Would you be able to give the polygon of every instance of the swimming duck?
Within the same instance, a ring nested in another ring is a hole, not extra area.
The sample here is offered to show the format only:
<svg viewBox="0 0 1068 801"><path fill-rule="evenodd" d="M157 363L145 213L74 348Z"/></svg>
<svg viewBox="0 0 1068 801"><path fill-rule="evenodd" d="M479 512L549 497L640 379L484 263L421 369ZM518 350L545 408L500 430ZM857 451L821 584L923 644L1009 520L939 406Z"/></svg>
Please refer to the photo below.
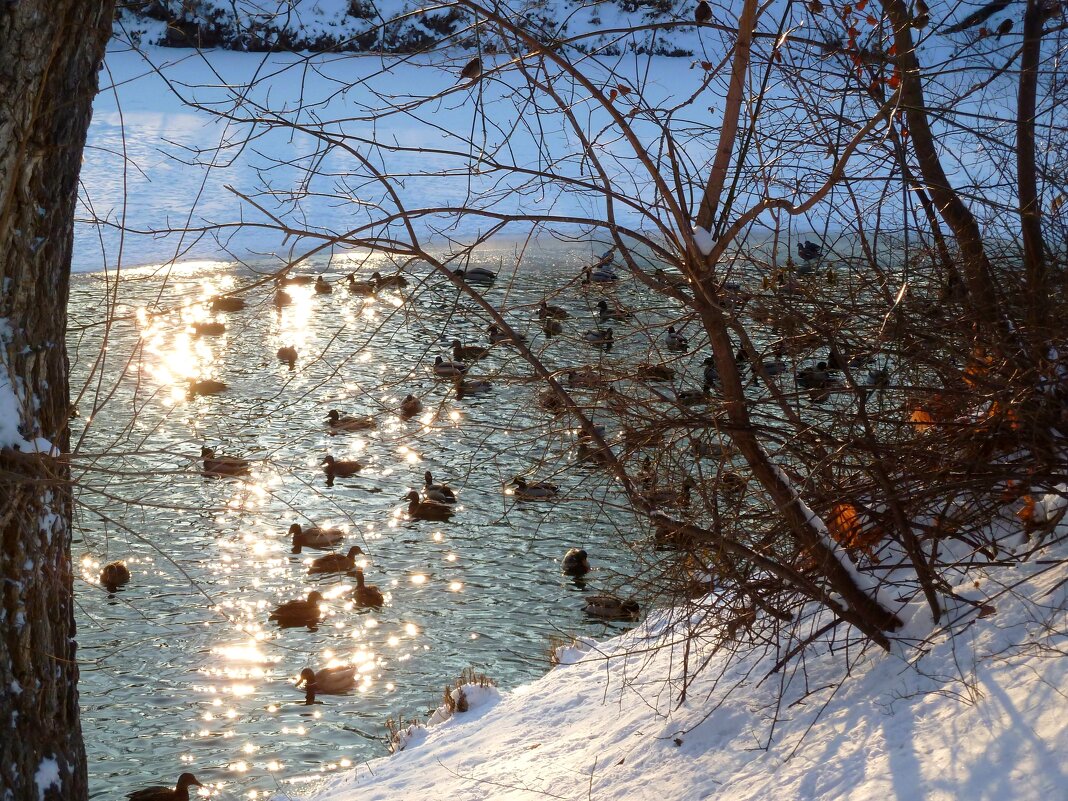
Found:
<svg viewBox="0 0 1068 801"><path fill-rule="evenodd" d="M353 460L336 460L332 455L328 454L320 464L323 466L323 470L327 477L327 485L332 486L334 479L338 477L345 478L350 477L363 468L362 464Z"/></svg>
<svg viewBox="0 0 1068 801"><path fill-rule="evenodd" d="M408 394L401 402L400 407L400 415L405 418L410 418L417 415L422 412L423 408L422 402L412 394Z"/></svg>
<svg viewBox="0 0 1068 801"><path fill-rule="evenodd" d="M797 385L803 389L814 390L826 388L832 381L826 362L820 361L813 367L806 367L798 371L796 378Z"/></svg>
<svg viewBox="0 0 1068 801"><path fill-rule="evenodd" d="M669 287L682 288L688 286L688 280L682 275L669 274L663 269L658 267L654 270L653 279L658 283Z"/></svg>
<svg viewBox="0 0 1068 801"><path fill-rule="evenodd" d="M566 319L570 316L568 312L561 307L547 304L546 300L541 300L538 309L538 318L543 320L550 319Z"/></svg>
<svg viewBox="0 0 1068 801"><path fill-rule="evenodd" d="M703 360L703 376L705 385L716 385L719 381L718 370L716 366L714 357L709 356Z"/></svg>
<svg viewBox="0 0 1068 801"><path fill-rule="evenodd" d="M562 560L561 565L564 574L576 577L583 576L590 572L591 568L588 559L588 554L584 549L572 548L567 551Z"/></svg>
<svg viewBox="0 0 1068 801"><path fill-rule="evenodd" d="M211 379L204 379L200 380L190 380L189 383L187 393L189 397L215 395L227 390L229 386L224 382Z"/></svg>
<svg viewBox="0 0 1068 801"><path fill-rule="evenodd" d="M606 435L606 429L605 425L595 424L592 426L593 432L592 434L585 429L580 429L578 433L577 440L579 444L593 445L597 443L596 438L604 439Z"/></svg>
<svg viewBox="0 0 1068 801"><path fill-rule="evenodd" d="M584 272L584 276L581 282L582 285L588 285L594 283L609 283L619 280L619 275L609 267L606 266L602 267L587 267Z"/></svg>
<svg viewBox="0 0 1068 801"><path fill-rule="evenodd" d="M706 382L701 390L682 390L676 392L676 401L679 405L688 407L693 406L706 405L709 401L711 388Z"/></svg>
<svg viewBox="0 0 1068 801"><path fill-rule="evenodd" d="M127 565L121 561L116 561L107 564L102 568L99 579L102 586L106 588L110 593L116 592L118 588L124 585L130 581L131 575Z"/></svg>
<svg viewBox="0 0 1068 801"><path fill-rule="evenodd" d="M289 274L278 279L277 284L282 287L289 286L306 286L314 283L317 279L311 275L297 274Z"/></svg>
<svg viewBox="0 0 1068 801"><path fill-rule="evenodd" d="M180 775L174 789L164 786L153 786L132 792L126 796L129 801L189 801L189 787L194 786L201 787L203 786L192 773L186 772Z"/></svg>
<svg viewBox="0 0 1068 801"><path fill-rule="evenodd" d="M224 323L216 321L207 321L205 322L194 322L192 325L194 335L198 337L203 336L215 336L225 333L226 328Z"/></svg>
<svg viewBox="0 0 1068 801"><path fill-rule="evenodd" d="M453 381L454 387L457 399L461 399L469 395L476 395L488 393L492 391L492 383L487 380L479 379L474 379L466 380L459 376L454 376Z"/></svg>
<svg viewBox="0 0 1068 801"><path fill-rule="evenodd" d="M512 482L515 488L514 493L518 499L529 500L539 500L550 499L556 496L559 492L559 486L548 482L542 482L528 483L524 476L516 476Z"/></svg>
<svg viewBox="0 0 1068 801"><path fill-rule="evenodd" d="M650 507L678 507L687 508L690 504L692 488L696 487L696 482L688 476L682 483L681 489L672 488L648 489L640 493L641 499Z"/></svg>
<svg viewBox="0 0 1068 801"><path fill-rule="evenodd" d="M688 340L683 334L676 332L673 326L668 328L665 339L668 350L679 352L685 352L688 348Z"/></svg>
<svg viewBox="0 0 1068 801"><path fill-rule="evenodd" d="M454 276L467 283L474 284L490 285L495 282L497 275L488 269L478 267L465 270L459 267L453 271Z"/></svg>
<svg viewBox="0 0 1068 801"><path fill-rule="evenodd" d="M400 273L396 273L389 276L382 276L379 271L374 271L370 277L375 283L376 289L401 289L408 286L408 282Z"/></svg>
<svg viewBox="0 0 1068 801"><path fill-rule="evenodd" d="M324 276L320 275L316 278L314 287L317 294L332 294L332 285L325 280Z"/></svg>
<svg viewBox="0 0 1068 801"><path fill-rule="evenodd" d="M788 368L786 362L781 359L776 358L765 361L762 363L762 367L765 373L769 376L776 376L786 372Z"/></svg>
<svg viewBox="0 0 1068 801"><path fill-rule="evenodd" d="M613 343L613 331L610 327L606 329L596 329L588 331L584 334L584 338L587 343L595 347L601 348L610 349Z"/></svg>
<svg viewBox="0 0 1068 801"><path fill-rule="evenodd" d="M211 302L211 310L218 312L234 312L239 311L245 308L246 302L243 298L226 296L214 297Z"/></svg>
<svg viewBox="0 0 1068 801"><path fill-rule="evenodd" d="M344 531L333 528L323 528L316 526L304 528L298 523L293 523L288 530L288 534L292 536L292 553L299 554L304 547L319 550L324 550L334 547L344 539Z"/></svg>
<svg viewBox="0 0 1068 801"><path fill-rule="evenodd" d="M292 600L279 605L269 616L268 620L275 621L283 628L306 626L312 629L316 627L321 617L320 604L324 597L317 591L311 591L305 600Z"/></svg>
<svg viewBox="0 0 1068 801"><path fill-rule="evenodd" d="M577 370L570 370L566 372L568 386L576 388L596 388L605 384L606 380L596 372L588 368Z"/></svg>
<svg viewBox="0 0 1068 801"><path fill-rule="evenodd" d="M432 521L447 521L454 513L449 505L433 500L421 500L418 492L412 490L401 500L408 500L408 514L411 519L418 519Z"/></svg>
<svg viewBox="0 0 1068 801"><path fill-rule="evenodd" d="M282 362L288 365L291 370L295 367L295 363L297 359L297 349L293 346L283 346L278 349L276 354L278 359Z"/></svg>
<svg viewBox="0 0 1068 801"><path fill-rule="evenodd" d="M309 574L318 574L351 571L356 565L356 556L364 554L360 546L352 546L346 554L332 553L316 558L309 567Z"/></svg>
<svg viewBox="0 0 1068 801"><path fill-rule="evenodd" d="M327 417L327 426L333 432L342 432L361 431L376 428L377 424L373 418L368 416L362 417L356 417L348 415L342 415L336 410L330 410Z"/></svg>
<svg viewBox="0 0 1068 801"><path fill-rule="evenodd" d="M366 296L371 296L375 294L378 287L375 281L357 281L354 273L350 273L347 277L348 284L348 288L351 293Z"/></svg>
<svg viewBox="0 0 1068 801"><path fill-rule="evenodd" d="M424 473L424 493L427 498L436 502L449 504L456 503L456 496L454 490L446 484L434 482L432 474L429 470Z"/></svg>
<svg viewBox="0 0 1068 801"><path fill-rule="evenodd" d="M487 329L488 334L491 345L503 344L513 346L519 343L525 343L526 337L520 333L510 334L500 330L496 324L490 324Z"/></svg>
<svg viewBox="0 0 1068 801"><path fill-rule="evenodd" d="M451 342L453 359L457 362L463 362L476 361L489 355L490 349L485 347L473 345L465 346L458 339Z"/></svg>
<svg viewBox="0 0 1068 801"><path fill-rule="evenodd" d="M290 305L292 302L292 296L283 289L278 289L273 298L273 304L278 308Z"/></svg>
<svg viewBox="0 0 1068 801"><path fill-rule="evenodd" d="M358 569L355 571L356 585L354 596L356 606L369 607L381 607L384 603L384 596L377 586L373 585L366 585L364 575L362 570Z"/></svg>
<svg viewBox="0 0 1068 801"><path fill-rule="evenodd" d="M618 308L611 308L605 299L601 299L598 304L598 317L602 322L611 321L626 321L633 318L633 313L629 311Z"/></svg>
<svg viewBox="0 0 1068 801"><path fill-rule="evenodd" d="M316 694L342 694L353 688L356 682L357 667L353 666L335 666L314 670L309 667L302 670L296 684L298 688L303 684L313 700Z"/></svg>
<svg viewBox="0 0 1068 801"><path fill-rule="evenodd" d="M250 473L250 463L247 459L229 456L217 456L214 448L203 446L201 450L201 457L203 461L203 475L211 477L242 476Z"/></svg>
<svg viewBox="0 0 1068 801"><path fill-rule="evenodd" d="M642 362L638 364L636 371L635 378L639 380L662 382L670 381L674 379L676 374L675 370L665 365L654 365Z"/></svg>
<svg viewBox="0 0 1068 801"><path fill-rule="evenodd" d="M818 243L807 240L802 243L797 243L797 252L799 257L806 262L818 259L821 255L822 249Z"/></svg>
<svg viewBox="0 0 1068 801"><path fill-rule="evenodd" d="M629 599L623 599L610 595L594 595L586 597L586 602L584 608L586 614L608 620L636 620L640 613L640 608L637 602Z"/></svg>
<svg viewBox="0 0 1068 801"><path fill-rule="evenodd" d="M436 376L450 378L463 375L469 369L467 365L459 361L446 361L441 356L437 356L432 369Z"/></svg>
<svg viewBox="0 0 1068 801"><path fill-rule="evenodd" d="M548 318L544 320L543 319L541 327L546 337L551 337L557 335L562 334L564 329L562 322L559 319Z"/></svg>

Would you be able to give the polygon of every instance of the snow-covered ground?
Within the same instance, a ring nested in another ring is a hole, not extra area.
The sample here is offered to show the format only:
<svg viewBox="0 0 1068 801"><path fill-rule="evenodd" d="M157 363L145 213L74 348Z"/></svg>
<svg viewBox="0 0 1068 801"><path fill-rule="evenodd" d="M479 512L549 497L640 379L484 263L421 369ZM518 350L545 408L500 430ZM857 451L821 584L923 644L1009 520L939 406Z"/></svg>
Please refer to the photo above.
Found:
<svg viewBox="0 0 1068 801"><path fill-rule="evenodd" d="M1068 641L1068 587L1061 567L1036 562L1014 569L995 568L964 594L985 599L997 611L983 618L957 610L957 637L934 633L921 647L896 645L893 655L871 649L863 658L819 648L775 674L776 654L757 652L730 660L705 645L689 654L689 665L710 658L679 704L684 652L660 614L632 633L601 644L586 642L562 651L563 663L540 680L506 694L476 688L470 693L471 711L410 735L405 750L355 769L320 788L294 788L293 794L314 801L374 801L378 799L651 799L738 801L797 800L916 801L920 799L1047 801L1068 797L1068 661L1062 657ZM1063 542L1040 559L1064 557Z"/></svg>

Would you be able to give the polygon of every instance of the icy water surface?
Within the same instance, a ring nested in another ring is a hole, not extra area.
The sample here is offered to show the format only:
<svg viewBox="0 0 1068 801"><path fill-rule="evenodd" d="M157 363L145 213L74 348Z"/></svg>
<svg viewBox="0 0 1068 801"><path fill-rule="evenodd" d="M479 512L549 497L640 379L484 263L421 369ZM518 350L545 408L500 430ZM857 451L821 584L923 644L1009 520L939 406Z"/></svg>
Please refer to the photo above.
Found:
<svg viewBox="0 0 1068 801"><path fill-rule="evenodd" d="M618 489L604 472L577 460L573 424L538 409L530 368L507 347L499 347L472 371L493 381L493 393L457 401L450 385L429 374L434 355L448 355L452 339L486 345L484 314L446 282L416 265L408 275L420 286L367 299L349 293L340 277L355 265L335 262L298 269L305 274L326 272L335 292L317 296L309 285L290 288L294 304L276 311L270 281L247 291L245 311L211 314L204 299L264 279L251 268L213 262L127 271L118 286L102 274L75 276L71 301L71 363L80 416L72 423L80 490L76 519L81 696L93 798L113 798L190 770L229 798L302 791L308 781L384 754L384 720L422 715L438 703L443 685L471 665L507 688L545 673L552 638L613 632L582 613L582 595L606 589L641 593L637 558L623 547L618 534L634 524L618 507ZM588 254L561 251L484 291L555 368L648 356L651 336L616 323L617 346L608 355L583 343L602 290L583 292L573 282ZM365 552L367 580L387 593L384 609L354 608L351 576L310 577L307 563L322 551L293 554L286 530L293 522L339 526L348 532L339 550L358 544ZM456 487L460 500L452 523L405 521L401 496L421 484L426 469ZM358 665L358 687L308 707L293 682L302 667ZM279 602L305 597L312 588L326 595L325 616L317 630L277 628L267 617ZM255 460L250 481L204 478L197 458L202 444ZM562 484L560 503L516 503L504 487L518 473ZM571 312L564 335L545 340L534 311L545 294ZM666 324L672 312L629 283L611 291L612 298ZM596 568L584 585L560 574L559 559L570 546L586 547ZM329 409L376 418L373 431L331 436L323 422ZM327 452L366 464L358 475L327 488L319 463ZM126 588L111 596L97 583L100 564L124 558L134 577ZM230 385L220 396L187 398L189 378L214 378ZM405 422L395 411L409 391L423 399L425 413ZM193 321L223 321L223 335L194 337ZM295 345L300 355L292 372L274 355L281 345Z"/></svg>

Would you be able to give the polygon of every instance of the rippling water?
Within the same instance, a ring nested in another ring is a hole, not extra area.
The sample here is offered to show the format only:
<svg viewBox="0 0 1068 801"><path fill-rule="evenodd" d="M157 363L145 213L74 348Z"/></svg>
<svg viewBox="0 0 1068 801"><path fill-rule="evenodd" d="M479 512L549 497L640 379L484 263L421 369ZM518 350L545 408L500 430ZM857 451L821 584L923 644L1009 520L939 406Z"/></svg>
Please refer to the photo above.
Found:
<svg viewBox="0 0 1068 801"><path fill-rule="evenodd" d="M317 296L311 287L292 287L293 305L276 311L269 282L248 291L245 311L211 314L204 299L263 279L250 267L215 262L125 271L119 285L102 274L75 276L71 300L71 361L80 417L72 423L80 489L74 554L83 566L78 591L81 698L93 797L113 797L190 770L235 798L299 789L304 782L385 753L384 720L422 715L438 703L443 685L471 665L507 688L545 673L552 639L607 631L582 613L582 594L604 590L636 591L641 565L619 538L634 522L615 505L618 490L608 475L576 460L573 422L554 420L536 406L531 370L513 351L500 346L472 371L493 381L493 393L457 401L449 385L430 376L429 365L455 339L486 345L483 314L444 280L412 267L416 287L369 300L350 294L340 280L354 266L336 261L299 269L337 281L333 294ZM523 265L522 272L484 291L554 368L645 357L653 335L616 323L617 347L608 355L582 343L601 289L584 293L572 282L589 255L560 250ZM306 564L321 552L292 553L286 531L292 522L335 525L348 531L342 550L355 543L365 550L367 580L388 594L381 610L354 609L348 576L309 577ZM458 490L457 514L450 523L406 522L401 495L420 485L426 469ZM357 664L360 680L353 692L308 707L293 683L301 667ZM322 590L327 612L318 630L275 628L266 618L275 604ZM201 444L255 460L251 481L205 479L198 470ZM560 502L516 503L503 487L518 472L563 485ZM610 291L615 301L640 309L644 320L669 321L672 311L652 296L626 285ZM534 311L544 296L571 311L565 335L545 340ZM377 418L377 430L332 436L323 423L329 409ZM587 547L595 568L584 585L560 574L559 559L570 546ZM327 452L366 463L359 475L327 487L319 463ZM111 596L97 584L100 564L124 558L134 575L127 588ZM188 400L185 389L190 378L215 378L230 385L224 394ZM422 398L426 411L411 422L399 419L396 406L409 391ZM223 336L195 337L190 323L211 319L226 322ZM280 345L296 345L300 357L292 372L274 356Z"/></svg>

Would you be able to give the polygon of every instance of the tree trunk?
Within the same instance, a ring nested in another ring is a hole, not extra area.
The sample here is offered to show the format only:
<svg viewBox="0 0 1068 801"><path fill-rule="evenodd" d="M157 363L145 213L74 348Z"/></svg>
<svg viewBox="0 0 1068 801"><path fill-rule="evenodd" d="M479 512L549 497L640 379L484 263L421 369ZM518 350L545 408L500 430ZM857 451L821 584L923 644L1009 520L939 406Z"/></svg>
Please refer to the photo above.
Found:
<svg viewBox="0 0 1068 801"><path fill-rule="evenodd" d="M112 23L112 0L21 0L0 5L0 360L0 714L0 797L13 800L80 799L87 795L86 763L79 720L75 653L69 469L62 455L69 447L69 400L65 338L68 289L78 177L98 74Z"/></svg>

